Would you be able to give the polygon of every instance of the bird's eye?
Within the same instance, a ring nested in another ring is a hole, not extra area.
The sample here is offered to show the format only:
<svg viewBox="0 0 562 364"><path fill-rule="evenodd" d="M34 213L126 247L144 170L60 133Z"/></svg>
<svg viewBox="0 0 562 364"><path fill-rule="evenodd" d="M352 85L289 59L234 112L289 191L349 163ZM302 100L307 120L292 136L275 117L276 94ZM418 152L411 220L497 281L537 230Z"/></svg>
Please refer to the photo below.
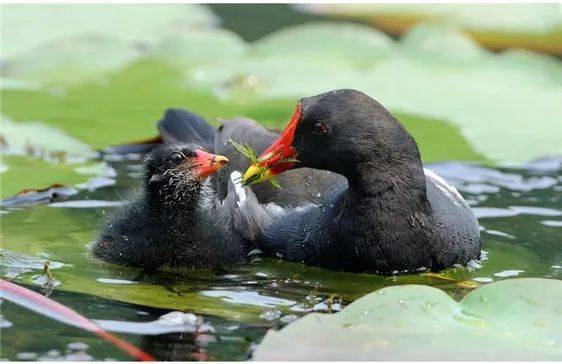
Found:
<svg viewBox="0 0 562 364"><path fill-rule="evenodd" d="M170 161L174 164L179 164L183 162L184 158L182 154L178 153L173 153L170 158Z"/></svg>
<svg viewBox="0 0 562 364"><path fill-rule="evenodd" d="M316 135L325 135L329 134L330 130L329 126L326 123L322 122L317 122L314 126L313 134Z"/></svg>

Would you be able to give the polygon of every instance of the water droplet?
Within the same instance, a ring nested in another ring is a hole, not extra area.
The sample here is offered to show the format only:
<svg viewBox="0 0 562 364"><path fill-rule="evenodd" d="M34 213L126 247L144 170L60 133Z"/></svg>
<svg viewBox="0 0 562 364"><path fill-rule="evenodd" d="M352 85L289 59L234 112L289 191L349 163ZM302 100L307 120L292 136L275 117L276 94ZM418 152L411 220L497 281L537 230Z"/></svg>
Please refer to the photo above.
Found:
<svg viewBox="0 0 562 364"><path fill-rule="evenodd" d="M260 318L268 321L272 321L277 319L281 317L282 313L280 310L269 310L262 312L259 316Z"/></svg>
<svg viewBox="0 0 562 364"><path fill-rule="evenodd" d="M435 304L432 302L426 301L421 307L423 311L428 312Z"/></svg>

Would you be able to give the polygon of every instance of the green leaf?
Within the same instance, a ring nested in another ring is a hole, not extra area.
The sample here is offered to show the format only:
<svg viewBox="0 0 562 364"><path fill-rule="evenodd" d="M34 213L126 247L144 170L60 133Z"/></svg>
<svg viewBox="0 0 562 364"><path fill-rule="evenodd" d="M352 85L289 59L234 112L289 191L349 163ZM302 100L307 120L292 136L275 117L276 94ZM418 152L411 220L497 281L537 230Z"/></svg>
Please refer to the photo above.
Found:
<svg viewBox="0 0 562 364"><path fill-rule="evenodd" d="M58 85L74 84L90 80L101 82L107 72L117 70L144 57L154 55L171 63L184 62L201 63L217 58L228 59L244 51L245 44L236 36L226 31L215 31L216 18L207 7L196 5L114 5L110 7L92 4L83 6L71 5L56 6L50 5L22 5L10 4L2 6L3 33L2 76L10 78L13 88L15 80L33 81L39 84ZM206 52L197 51L204 45Z"/></svg>
<svg viewBox="0 0 562 364"><path fill-rule="evenodd" d="M45 4L4 4L2 8L2 41L3 49L2 56L8 60L57 40L75 36L90 35L95 35L128 42L155 42L163 36L188 33L194 29L209 29L216 24L216 17L207 7L196 5L130 5L114 4L110 6L99 4L67 4L63 5ZM106 55L101 55L97 58L102 58Z"/></svg>
<svg viewBox="0 0 562 364"><path fill-rule="evenodd" d="M50 163L46 161L34 158L19 156L5 156L3 160L4 171L0 172L1 186L0 195L1 199L10 196L25 189L42 189L52 185L54 183L70 186L87 181L87 177L80 174L74 170L75 165L64 163Z"/></svg>
<svg viewBox="0 0 562 364"><path fill-rule="evenodd" d="M269 181L273 187L277 189L281 189L281 185L279 181L278 180L274 178L270 178Z"/></svg>
<svg viewBox="0 0 562 364"><path fill-rule="evenodd" d="M230 138L228 141L237 151L249 159L250 163L251 164L258 163L258 157L256 153L253 149L252 147L247 144L241 144L234 141Z"/></svg>
<svg viewBox="0 0 562 364"><path fill-rule="evenodd" d="M458 304L445 293L432 287L413 285L383 288L359 299L340 312L333 315L312 313L279 331L270 330L254 353L254 359L259 361L274 360L441 360L534 360L556 360L562 356L562 316L560 310L560 303L562 299L562 281L549 279L512 279L483 286L470 293Z"/></svg>
<svg viewBox="0 0 562 364"><path fill-rule="evenodd" d="M366 56L361 65L344 57L325 57L321 51L296 58L292 53L278 53L273 46L260 48L258 43L234 65L218 62L196 67L188 73L189 85L217 90L234 100L243 95L247 98L260 96L272 99L306 97L339 88L354 88L367 93L392 111L443 121L459 130L474 152L493 162L523 162L535 158L562 153L562 137L556 132L558 119L554 115L562 115L562 105L559 101L562 84L562 63L543 55L519 56L496 54L483 49L468 36L454 27L422 24L413 29L399 41L386 46L391 50L379 55ZM273 44L289 44L300 31L291 31L286 29L268 37ZM313 33L316 38L343 41L326 28L316 28ZM431 143L440 144L440 139L432 138ZM534 120L533 128L528 127L529 120ZM512 148L515 142L520 148Z"/></svg>
<svg viewBox="0 0 562 364"><path fill-rule="evenodd" d="M408 31L411 27L421 22L444 23L458 26L468 33L481 44L495 50L500 50L512 48L526 48L554 54L562 54L562 18L556 4L521 3L517 4L458 4L365 4L357 5L305 4L300 7L315 13L367 22L377 28L396 35L401 35Z"/></svg>
<svg viewBox="0 0 562 364"><path fill-rule="evenodd" d="M379 32L367 26L353 24L326 22L318 22L285 28L266 36L253 44L251 55L284 58L290 58L298 54L298 58L317 57L320 53L322 58L337 59L343 59L359 66L371 64L375 60L387 55L391 51L393 44L392 39L383 32Z"/></svg>
<svg viewBox="0 0 562 364"><path fill-rule="evenodd" d="M16 79L51 84L67 84L76 83L87 80L99 80L106 72L116 70L123 67L139 57L141 53L134 45L121 40L95 35L72 36L64 39L58 39L27 52L9 61L6 73L3 75Z"/></svg>

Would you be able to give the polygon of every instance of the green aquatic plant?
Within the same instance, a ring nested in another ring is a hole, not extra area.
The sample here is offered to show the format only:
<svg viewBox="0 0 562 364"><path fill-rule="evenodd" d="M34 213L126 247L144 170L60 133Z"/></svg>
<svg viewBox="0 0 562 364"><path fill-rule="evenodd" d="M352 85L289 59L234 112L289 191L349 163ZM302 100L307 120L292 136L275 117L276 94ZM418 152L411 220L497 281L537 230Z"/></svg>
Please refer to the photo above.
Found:
<svg viewBox="0 0 562 364"><path fill-rule="evenodd" d="M253 149L252 147L247 144L241 144L236 142L230 138L229 138L228 142L232 144L235 149L240 153L249 159L251 164L258 163L258 157L256 153Z"/></svg>
<svg viewBox="0 0 562 364"><path fill-rule="evenodd" d="M259 166L259 158L253 148L247 144L241 144L234 141L230 137L229 141L237 151L249 159L251 165L255 166L260 170L255 174L247 180L243 181L242 185L246 186L251 185L257 183L261 180L262 176L265 175L268 169L276 165L283 163L296 163L299 161L293 158L288 158L282 159L278 162L268 167L263 167ZM269 175L268 180L274 188L281 189L281 185L278 180Z"/></svg>

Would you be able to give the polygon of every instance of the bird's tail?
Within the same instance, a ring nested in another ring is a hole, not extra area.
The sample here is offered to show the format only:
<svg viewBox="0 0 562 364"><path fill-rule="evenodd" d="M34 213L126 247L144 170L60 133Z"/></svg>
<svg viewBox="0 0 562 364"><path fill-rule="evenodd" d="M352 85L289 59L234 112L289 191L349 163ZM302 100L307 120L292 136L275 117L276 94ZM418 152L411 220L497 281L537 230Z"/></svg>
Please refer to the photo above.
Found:
<svg viewBox="0 0 562 364"><path fill-rule="evenodd" d="M158 121L157 126L160 136L165 143L189 143L201 145L206 150L210 152L214 152L214 148L215 128L200 116L182 109L167 109L162 119Z"/></svg>
<svg viewBox="0 0 562 364"><path fill-rule="evenodd" d="M147 153L163 143L175 144L173 143L189 143L202 146L207 151L213 153L214 151L215 128L205 121L202 117L188 111L180 109L167 109L162 118L157 123L157 127L159 135L150 139L108 147L104 149L104 152L114 154L141 153Z"/></svg>

